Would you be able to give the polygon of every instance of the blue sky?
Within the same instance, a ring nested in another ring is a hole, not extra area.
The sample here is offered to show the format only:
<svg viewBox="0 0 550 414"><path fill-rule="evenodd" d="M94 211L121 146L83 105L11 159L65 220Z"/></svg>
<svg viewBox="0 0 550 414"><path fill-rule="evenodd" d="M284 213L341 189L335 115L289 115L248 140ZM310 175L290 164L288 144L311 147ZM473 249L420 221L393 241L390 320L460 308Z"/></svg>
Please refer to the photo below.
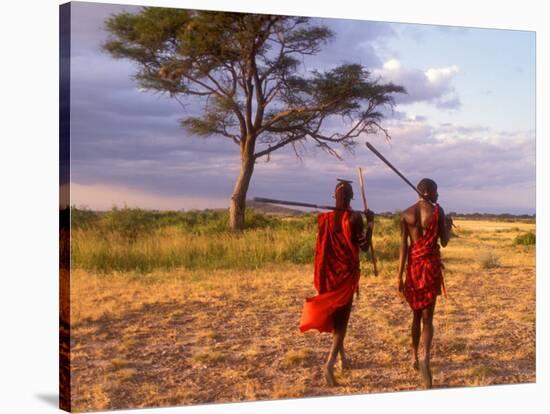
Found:
<svg viewBox="0 0 550 414"><path fill-rule="evenodd" d="M305 59L300 70L327 69L345 62L357 62L366 66L374 77L404 85L409 95L396 96L397 107L383 121L393 138L390 145L380 136L362 137L354 154L341 152L345 161L339 161L310 145L305 145L303 161L298 160L290 150L284 149L273 154L269 163L258 161L248 195L301 200L321 204L330 203L336 177L357 180L356 167L364 168L370 207L377 211L393 211L402 209L416 200L414 193L367 151L363 144L367 138L414 182L428 175L439 183L440 201L447 211L535 213L535 34L531 32L331 19L312 19L311 23L327 24L335 33L335 38L319 55ZM98 209L124 205L161 209L226 207L239 169L239 156L236 146L216 137L205 139L189 136L177 121L186 115L179 104L165 96L139 91L131 77L135 70L131 62L115 60L101 51L99 45L108 37L102 28L105 17L124 9L135 13L140 8L94 3L73 3L72 23L71 96L71 166L72 204ZM189 102L188 112L200 111L200 102ZM361 208L357 198L353 207Z"/></svg>
<svg viewBox="0 0 550 414"><path fill-rule="evenodd" d="M442 67L457 65L459 70L454 81L454 86L459 93L463 104L460 111L435 114L448 121L485 125L499 129L522 129L529 125L534 129L535 121L535 36L533 32L489 29L434 27L434 26L401 24L394 27L400 35L392 45L399 59L404 66L421 68ZM429 114L430 108L420 105L415 109Z"/></svg>

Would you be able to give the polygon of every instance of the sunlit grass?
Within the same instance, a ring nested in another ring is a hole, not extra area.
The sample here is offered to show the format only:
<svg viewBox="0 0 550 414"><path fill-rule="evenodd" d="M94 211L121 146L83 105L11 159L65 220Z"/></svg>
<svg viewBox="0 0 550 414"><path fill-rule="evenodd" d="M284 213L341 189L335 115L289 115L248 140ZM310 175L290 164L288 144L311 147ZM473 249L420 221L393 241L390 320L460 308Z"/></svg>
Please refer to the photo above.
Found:
<svg viewBox="0 0 550 414"><path fill-rule="evenodd" d="M247 218L248 229L238 235L227 231L226 213L214 212L169 212L163 213L132 209L113 210L102 215L84 210L74 210L71 255L73 267L106 274L116 271L148 273L157 269L168 270L182 267L188 269L257 269L269 264L307 264L313 260L317 227L316 214L310 214L293 217L273 217L251 212ZM392 219L379 217L376 229L376 256L383 271L385 262L394 261L398 257L399 240L395 237L397 230Z"/></svg>

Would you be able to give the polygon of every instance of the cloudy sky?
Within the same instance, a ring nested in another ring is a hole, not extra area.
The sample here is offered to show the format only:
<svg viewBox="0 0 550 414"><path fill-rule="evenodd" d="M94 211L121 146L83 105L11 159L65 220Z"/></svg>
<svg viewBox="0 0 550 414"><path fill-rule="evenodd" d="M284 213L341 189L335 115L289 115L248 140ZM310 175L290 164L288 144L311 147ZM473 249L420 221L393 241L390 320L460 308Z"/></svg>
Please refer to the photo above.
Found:
<svg viewBox="0 0 550 414"><path fill-rule="evenodd" d="M322 204L331 203L331 195L337 178L348 178L357 183L356 167L363 167L370 207L378 212L402 209L416 200L415 194L367 150L363 143L368 139L414 183L424 177L432 177L439 184L440 202L447 211L531 214L535 213L535 33L531 32L331 19L313 19L312 23L326 24L336 33L333 41L319 54L303 61L300 71L329 69L343 63L361 63L383 81L390 81L404 86L409 94L396 96L396 107L382 122L392 137L390 144L380 136L363 136L354 153L342 152L343 162L311 146L306 146L300 161L289 148L274 152L269 162L258 160L248 195L295 200ZM88 3L72 3L71 60L71 204L96 209L108 209L114 205L161 209L178 209L226 207L239 169L238 147L221 137L199 138L190 136L179 125L179 119L200 110L199 102L191 102L185 109L177 102L163 95L140 91L131 78L136 71L132 63L111 58L99 49L108 36L103 29L104 18L124 10L137 13L137 7ZM361 208L360 197L356 197L354 208Z"/></svg>

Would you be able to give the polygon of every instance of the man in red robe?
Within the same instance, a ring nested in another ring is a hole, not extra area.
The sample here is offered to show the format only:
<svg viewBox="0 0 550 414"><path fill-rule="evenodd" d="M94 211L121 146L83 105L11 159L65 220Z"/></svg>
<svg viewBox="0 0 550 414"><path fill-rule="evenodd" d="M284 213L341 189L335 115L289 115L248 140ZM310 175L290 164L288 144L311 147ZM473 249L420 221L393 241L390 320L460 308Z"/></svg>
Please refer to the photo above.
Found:
<svg viewBox="0 0 550 414"><path fill-rule="evenodd" d="M320 332L333 332L333 339L331 349L324 368L324 373L327 383L332 386L337 385L334 375L334 366L339 353L343 370L349 368L349 363L345 355L344 342L353 300L353 294L358 291L358 286L360 273L359 256L359 248L367 252L371 240L374 221L374 215L372 211L368 211L367 231L365 235L362 215L351 211L350 202L353 197L353 190L349 181L340 180L335 189L336 210L328 213L318 214L318 233L315 254L314 285L319 295L306 299L300 324L300 330L304 332L311 329L316 329Z"/></svg>
<svg viewBox="0 0 550 414"><path fill-rule="evenodd" d="M447 219L442 208L437 203L438 196L437 185L433 180L425 178L418 183L417 188L423 196L413 205L404 211L401 215L401 239L398 289L405 297L413 311L413 318L411 331L413 355L413 366L415 370L421 369L422 377L426 388L432 388L432 375L430 367L430 352L434 329L433 324L433 318L437 295L441 295L441 288L445 289L443 281L442 268L438 240L444 248L449 241L451 221ZM420 324L422 320L422 334L424 349L424 359L420 365L418 359L418 350L420 338ZM407 260L405 282L403 282L403 274Z"/></svg>

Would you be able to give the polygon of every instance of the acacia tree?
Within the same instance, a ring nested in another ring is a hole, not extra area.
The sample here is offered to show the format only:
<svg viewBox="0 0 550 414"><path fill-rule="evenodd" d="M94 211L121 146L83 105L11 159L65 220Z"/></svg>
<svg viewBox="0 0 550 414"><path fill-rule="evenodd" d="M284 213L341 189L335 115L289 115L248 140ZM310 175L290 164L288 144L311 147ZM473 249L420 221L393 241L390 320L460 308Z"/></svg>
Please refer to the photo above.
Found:
<svg viewBox="0 0 550 414"><path fill-rule="evenodd" d="M296 145L309 141L339 158L334 146L339 145L351 150L360 134L381 131L388 136L380 124L382 118L381 107L395 105L391 94L405 92L404 88L390 83L383 84L373 78L361 64L343 64L330 70L301 73L298 65L304 56L317 54L334 35L328 27L313 24L305 17L185 10L145 7L135 14L125 12L111 16L104 23L111 36L102 48L116 58L125 58L137 63L137 71L134 77L141 88L169 94L172 98L195 97L201 101L201 116L187 116L180 122L190 133L202 136L218 135L230 140L239 148L241 168L232 193L229 209L231 229L243 230L246 197L256 161L289 144L299 156ZM336 117L343 126L343 132L327 132Z"/></svg>

